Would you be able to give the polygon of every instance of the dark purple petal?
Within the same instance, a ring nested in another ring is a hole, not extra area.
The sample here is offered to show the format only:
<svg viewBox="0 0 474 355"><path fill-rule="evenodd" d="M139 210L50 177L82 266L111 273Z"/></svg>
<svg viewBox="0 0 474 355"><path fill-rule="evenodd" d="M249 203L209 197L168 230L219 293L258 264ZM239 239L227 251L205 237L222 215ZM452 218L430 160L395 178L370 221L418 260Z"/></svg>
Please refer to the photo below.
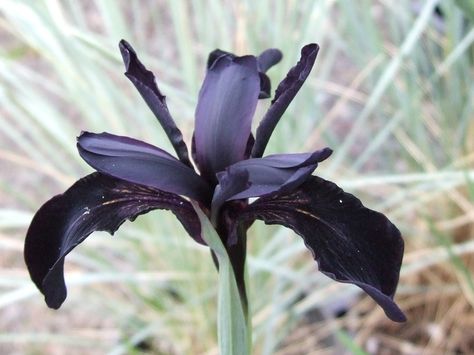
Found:
<svg viewBox="0 0 474 355"><path fill-rule="evenodd" d="M279 63L282 59L283 55L281 51L275 48L271 48L262 52L257 58L257 63L259 72L265 73L267 71L273 66ZM225 51L218 49L216 49L209 54L207 64L208 70L214 64L216 60L222 56L227 56L232 59L237 57L235 54Z"/></svg>
<svg viewBox="0 0 474 355"><path fill-rule="evenodd" d="M302 48L301 53L301 57L299 61L288 73L285 79L279 85L277 89L273 100L270 107L260 123L257 130L256 137L256 141L252 152L252 156L257 158L263 156L264 151L272 133L278 122L281 117L303 84L310 72L314 64L319 48L318 44L309 44Z"/></svg>
<svg viewBox="0 0 474 355"><path fill-rule="evenodd" d="M260 88L259 99L265 99L271 97L271 83L269 78L265 73L270 67L276 64L281 60L282 56L281 52L277 49L269 49L260 54L257 58L257 63L259 72L260 82ZM218 49L217 49L212 52L209 55L207 63L207 69L211 68L214 63L222 56L226 56L231 59L238 58L235 54Z"/></svg>
<svg viewBox="0 0 474 355"><path fill-rule="evenodd" d="M230 57L228 58L233 59L237 57L235 54L225 51L218 49L216 49L210 53L208 57L207 64L207 69L210 69L212 66L220 57L225 56Z"/></svg>
<svg viewBox="0 0 474 355"><path fill-rule="evenodd" d="M34 216L26 236L24 254L25 260L32 280L44 295L46 302L50 308L59 308L65 299L67 293L63 274L64 259L67 254L90 235L93 231L106 231L113 234L126 219L133 220L138 216L154 209L162 209L171 210L181 222L186 230L198 243L205 244L200 234L200 224L198 218L189 202L177 195L131 183L98 173L94 173L78 181L62 195L57 195L43 205Z"/></svg>
<svg viewBox="0 0 474 355"><path fill-rule="evenodd" d="M219 184L216 188L213 198L213 209L217 202L239 199L244 199L252 197L259 197L280 191L294 189L305 181L311 174L320 162L329 157L332 152L330 148L325 149L311 153L287 154L282 154L272 155L262 158L257 158L240 161L230 166L223 172L217 173Z"/></svg>
<svg viewBox="0 0 474 355"><path fill-rule="evenodd" d="M360 287L374 299L384 310L388 317L394 321L401 322L407 320L393 300L398 281L403 254L404 244L398 229L382 214L364 207L357 198L341 189L333 183L317 177L313 176L298 188L288 193L276 194L261 198L249 206L240 214L240 218L247 221L260 219L269 224L280 224L292 229L303 238L306 245L311 251L319 266L319 270L334 280L347 283L352 283Z"/></svg>
<svg viewBox="0 0 474 355"><path fill-rule="evenodd" d="M243 159L248 139L250 134L252 118L255 111L260 89L260 81L255 57L249 56L231 58L227 56L220 56L207 72L206 77L201 88L196 113L195 142L197 163L203 175L211 181L215 181L215 173L221 171L231 164Z"/></svg>
<svg viewBox="0 0 474 355"><path fill-rule="evenodd" d="M271 82L267 75L261 72L259 72L260 84L260 88L259 99L266 99L271 97Z"/></svg>
<svg viewBox="0 0 474 355"><path fill-rule="evenodd" d="M212 218L214 221L217 217L220 207L229 199L245 190L246 190L250 187L249 178L249 172L244 169L238 169L230 173L222 173L218 174L219 178L219 184L216 186L212 202Z"/></svg>
<svg viewBox="0 0 474 355"><path fill-rule="evenodd" d="M207 183L190 168L163 150L152 145L131 138L104 133L96 134L85 132L78 138L77 145L81 156L88 164L98 171L127 181L152 187L168 192L186 196L204 203L209 202L211 191Z"/></svg>
<svg viewBox="0 0 474 355"><path fill-rule="evenodd" d="M181 132L177 127L167 108L165 97L159 90L155 80L154 74L150 71L141 63L132 47L124 40L120 40L119 47L122 55L126 70L125 74L135 86L147 104L159 121L172 144L180 160L185 164L192 167L189 157L189 153Z"/></svg>
<svg viewBox="0 0 474 355"><path fill-rule="evenodd" d="M250 157L251 151L253 147L255 140L253 134L250 134L248 139L245 151L244 159L248 159Z"/></svg>
<svg viewBox="0 0 474 355"><path fill-rule="evenodd" d="M266 50L260 54L257 58L258 66L260 72L265 72L273 66L280 62L283 56L281 51L277 49L273 48Z"/></svg>

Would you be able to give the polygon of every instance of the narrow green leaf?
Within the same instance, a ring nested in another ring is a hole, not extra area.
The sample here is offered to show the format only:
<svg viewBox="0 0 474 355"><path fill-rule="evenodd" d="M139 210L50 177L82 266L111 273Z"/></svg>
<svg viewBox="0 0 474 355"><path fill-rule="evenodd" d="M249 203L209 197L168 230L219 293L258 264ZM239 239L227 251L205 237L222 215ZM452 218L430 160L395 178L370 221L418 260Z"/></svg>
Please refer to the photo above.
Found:
<svg viewBox="0 0 474 355"><path fill-rule="evenodd" d="M196 203L191 201L201 223L202 237L217 256L219 264L218 316L218 338L220 353L222 355L235 355L250 354L251 337L251 333L249 325L240 297L233 270L226 250L220 238L209 220Z"/></svg>

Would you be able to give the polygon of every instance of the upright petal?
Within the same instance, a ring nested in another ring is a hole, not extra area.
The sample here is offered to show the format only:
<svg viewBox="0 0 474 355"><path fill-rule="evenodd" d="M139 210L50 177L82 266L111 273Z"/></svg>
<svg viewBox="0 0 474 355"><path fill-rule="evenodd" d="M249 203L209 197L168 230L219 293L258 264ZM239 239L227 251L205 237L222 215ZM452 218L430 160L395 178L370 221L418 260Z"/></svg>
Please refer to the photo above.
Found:
<svg viewBox="0 0 474 355"><path fill-rule="evenodd" d="M152 145L131 138L104 133L96 134L85 132L78 138L77 146L81 157L97 171L131 182L159 189L164 191L186 196L204 203L209 202L211 191L207 183L190 168L163 150Z"/></svg>
<svg viewBox="0 0 474 355"><path fill-rule="evenodd" d="M243 159L248 139L250 135L252 118L255 111L260 89L260 81L255 57L249 56L231 58L233 57L223 55L219 57L207 72L206 76L200 91L198 104L196 110L195 143L197 163L203 175L211 181L216 181L215 173L223 170L231 164Z"/></svg>
<svg viewBox="0 0 474 355"><path fill-rule="evenodd" d="M257 58L257 63L259 72L265 73L267 71L273 66L279 63L282 59L283 55L281 51L275 48L271 48L262 52ZM232 53L218 49L216 49L209 54L207 64L208 69L213 65L216 60L222 56L228 56L231 58L236 58L237 56Z"/></svg>
<svg viewBox="0 0 474 355"><path fill-rule="evenodd" d="M264 196L272 193L291 190L303 183L311 174L320 162L328 158L332 152L330 148L326 148L312 153L284 154L269 155L263 158L256 158L240 161L230 166L223 172L217 174L219 182L215 190L212 203L213 209L220 206L225 201Z"/></svg>
<svg viewBox="0 0 474 355"><path fill-rule="evenodd" d="M238 56L230 52L224 51L220 49L216 49L210 53L208 57L207 64L207 69L210 69L217 60L218 59L223 56L227 56L231 59L233 59L237 57Z"/></svg>
<svg viewBox="0 0 474 355"><path fill-rule="evenodd" d="M355 284L364 290L382 307L389 318L398 322L405 321L405 316L393 300L398 281L403 254L404 244L399 231L384 215L364 207L356 197L343 191L334 183L312 176L297 189L289 193L277 194L261 198L246 208L240 216L241 220L250 221L258 218L269 224L280 224L292 229L300 235L318 263L320 271L337 281Z"/></svg>
<svg viewBox="0 0 474 355"><path fill-rule="evenodd" d="M162 209L171 210L181 222L188 233L198 242L204 244L203 240L200 235L200 224L193 208L189 202L175 194L165 192L155 189L134 184L95 172L78 181L62 195L57 195L43 205L35 215L28 230L25 242L24 256L31 278L42 293L48 306L55 309L59 308L65 299L67 293L64 278L63 269L65 256L73 249L95 231L106 231L113 234L126 219L133 220L139 215L154 209Z"/></svg>
<svg viewBox="0 0 474 355"><path fill-rule="evenodd" d="M282 59L283 55L281 51L275 48L271 48L262 52L257 58L258 65L259 71L264 72L268 70L273 66L279 63Z"/></svg>
<svg viewBox="0 0 474 355"><path fill-rule="evenodd" d="M301 53L301 57L299 61L288 73L285 79L279 85L277 89L273 100L270 107L260 123L256 135L256 139L252 153L252 157L262 157L267 144L273 131L281 117L303 84L310 72L314 64L319 48L318 44L309 44L302 48Z"/></svg>
<svg viewBox="0 0 474 355"><path fill-rule="evenodd" d="M259 73L260 81L260 88L259 99L266 99L271 97L271 83L269 77L265 73L268 69L280 62L282 58L282 54L280 50L273 48L266 50L260 54L257 58L257 65ZM221 57L226 56L232 59L237 57L235 54L218 49L210 52L207 63L207 69L211 68L215 61Z"/></svg>
<svg viewBox="0 0 474 355"><path fill-rule="evenodd" d="M139 60L134 49L125 40L121 40L119 46L122 55L126 70L125 74L135 86L151 110L157 118L171 142L181 162L192 167L189 157L189 153L181 132L176 125L167 108L165 97L159 90L152 72L148 70Z"/></svg>

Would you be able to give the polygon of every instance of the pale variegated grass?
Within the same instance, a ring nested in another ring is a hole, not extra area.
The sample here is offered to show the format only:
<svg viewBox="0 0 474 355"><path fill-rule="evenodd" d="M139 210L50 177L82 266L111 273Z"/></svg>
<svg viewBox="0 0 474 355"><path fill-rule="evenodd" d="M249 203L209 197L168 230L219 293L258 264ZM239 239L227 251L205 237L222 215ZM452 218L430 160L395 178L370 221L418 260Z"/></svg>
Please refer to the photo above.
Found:
<svg viewBox="0 0 474 355"><path fill-rule="evenodd" d="M473 258L474 140L473 32L469 2L433 1L233 1L45 1L3 0L0 4L0 328L0 349L11 352L91 353L135 353L150 346L153 353L216 354L216 275L207 250L194 244L170 214L156 211L124 225L114 237L99 232L67 257L68 300L60 311L48 310L27 275L22 259L22 242L32 214L45 200L67 188L73 181L91 171L75 152L75 138L81 130L131 135L170 150L170 145L150 112L124 76L116 43L123 37L132 43L148 67L154 71L174 116L189 142L193 127L193 114L207 53L217 47L242 53L256 53L268 47L278 47L286 54L282 62L269 72L275 87L298 58L299 50L306 43L317 42L322 46L314 71L276 130L267 152L296 152L330 145L335 155L315 171L359 195L367 206L384 211L401 229L406 241L406 253L397 300L410 321L403 325L392 324L356 287L336 284L319 274L301 240L288 230L256 223L249 236L249 269L255 354L306 354L338 351L404 353L445 353L469 350L474 322ZM346 314L336 319L333 315L348 305L353 305ZM257 111L262 115L268 103L264 102ZM443 18L433 11L439 4Z"/></svg>

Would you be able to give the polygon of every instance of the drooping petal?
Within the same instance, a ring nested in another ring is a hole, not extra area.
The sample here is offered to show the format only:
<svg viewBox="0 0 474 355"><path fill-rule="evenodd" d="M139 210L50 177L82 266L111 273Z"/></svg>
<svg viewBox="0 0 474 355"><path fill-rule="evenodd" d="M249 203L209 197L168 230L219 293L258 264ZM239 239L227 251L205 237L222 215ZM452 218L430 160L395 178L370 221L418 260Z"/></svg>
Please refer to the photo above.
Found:
<svg viewBox="0 0 474 355"><path fill-rule="evenodd" d="M96 134L84 132L79 136L77 146L82 158L97 171L131 182L157 188L164 191L186 196L204 203L209 201L211 192L207 183L190 168L163 150L147 143L127 137L113 135L106 133Z"/></svg>
<svg viewBox="0 0 474 355"><path fill-rule="evenodd" d="M267 156L263 158L256 158L240 161L230 166L223 172L217 174L219 182L215 190L212 204L214 210L217 205L219 207L225 201L254 197L258 197L281 191L287 191L295 188L304 182L311 174L320 162L328 158L332 152L330 148L326 148L312 153L284 154L279 154Z"/></svg>
<svg viewBox="0 0 474 355"><path fill-rule="evenodd" d="M317 177L313 176L298 188L288 193L278 194L262 197L246 208L239 218L246 220L260 219L269 224L280 224L292 229L303 238L305 244L311 251L319 266L319 270L334 280L357 285L367 293L382 307L389 318L398 322L405 321L405 316L393 300L399 277L399 272L403 255L404 244L399 231L384 215L364 207L357 198L341 189L333 183Z"/></svg>
<svg viewBox="0 0 474 355"><path fill-rule="evenodd" d="M195 143L197 162L202 174L211 181L216 181L215 173L221 171L231 164L243 159L248 139L250 134L252 118L255 111L260 89L260 81L257 69L256 57L248 56L232 58L224 55L219 57L207 72L206 76L201 89L196 110Z"/></svg>
<svg viewBox="0 0 474 355"><path fill-rule="evenodd" d="M35 215L28 230L25 242L24 256L31 278L39 289L44 294L47 305L55 309L59 308L65 299L67 294L63 273L64 259L67 254L90 235L93 231L106 231L113 234L126 219L133 220L139 215L154 209L162 209L171 210L181 222L188 233L198 242L204 244L200 234L200 224L194 210L189 202L177 195L131 183L98 173L93 173L78 181L63 194L54 197L43 205Z"/></svg>
<svg viewBox="0 0 474 355"><path fill-rule="evenodd" d="M319 48L318 44L310 44L303 47L301 51L301 57L299 61L288 73L285 79L279 85L276 91L275 96L267 112L260 123L257 130L256 137L256 141L251 156L257 158L263 156L264 151L272 133L279 120L303 84L310 72L314 64Z"/></svg>
<svg viewBox="0 0 474 355"><path fill-rule="evenodd" d="M189 157L189 153L181 132L176 125L167 108L165 97L159 90L155 80L154 74L150 71L141 63L132 47L125 40L121 40L119 46L125 66L126 70L125 74L134 85L160 123L171 142L181 162L192 167Z"/></svg>

